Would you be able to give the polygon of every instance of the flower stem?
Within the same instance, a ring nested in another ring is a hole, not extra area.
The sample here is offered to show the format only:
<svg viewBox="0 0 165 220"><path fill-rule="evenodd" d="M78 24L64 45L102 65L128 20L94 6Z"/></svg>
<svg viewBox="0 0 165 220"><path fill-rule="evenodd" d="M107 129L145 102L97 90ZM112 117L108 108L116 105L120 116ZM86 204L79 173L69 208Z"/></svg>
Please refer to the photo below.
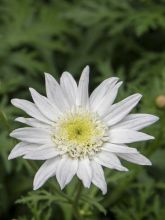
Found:
<svg viewBox="0 0 165 220"><path fill-rule="evenodd" d="M82 192L82 183L79 181L77 188L77 192L75 196L75 198L73 204L73 212L75 216L76 219L78 220L82 220L82 217L80 213L79 202L80 196Z"/></svg>

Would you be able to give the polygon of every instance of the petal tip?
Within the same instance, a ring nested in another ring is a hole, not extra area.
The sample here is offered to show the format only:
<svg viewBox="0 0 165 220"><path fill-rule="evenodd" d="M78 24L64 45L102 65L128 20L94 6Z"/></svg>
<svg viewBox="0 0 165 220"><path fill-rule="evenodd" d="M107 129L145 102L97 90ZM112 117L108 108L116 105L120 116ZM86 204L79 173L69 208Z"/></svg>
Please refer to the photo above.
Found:
<svg viewBox="0 0 165 220"><path fill-rule="evenodd" d="M50 73L44 72L45 77L46 77L50 76Z"/></svg>
<svg viewBox="0 0 165 220"><path fill-rule="evenodd" d="M50 80L54 79L54 78L50 73L44 72L45 78L45 80L46 82Z"/></svg>
<svg viewBox="0 0 165 220"><path fill-rule="evenodd" d="M156 122L161 119L157 116L153 116L154 120L154 122Z"/></svg>
<svg viewBox="0 0 165 220"><path fill-rule="evenodd" d="M107 189L103 191L102 192L103 195L107 194Z"/></svg>
<svg viewBox="0 0 165 220"><path fill-rule="evenodd" d="M156 138L154 136L150 136L149 134L150 140L154 140Z"/></svg>
<svg viewBox="0 0 165 220"><path fill-rule="evenodd" d="M71 74L67 71L65 71L62 73L62 77L64 75L69 75Z"/></svg>
<svg viewBox="0 0 165 220"><path fill-rule="evenodd" d="M36 92L34 91L36 90L31 87L29 87L29 90L31 93Z"/></svg>
<svg viewBox="0 0 165 220"><path fill-rule="evenodd" d="M63 190L65 187L65 185L60 185L61 190Z"/></svg>
<svg viewBox="0 0 165 220"><path fill-rule="evenodd" d="M83 70L84 73L89 74L90 68L88 64L86 67L85 65L85 68Z"/></svg>
<svg viewBox="0 0 165 220"><path fill-rule="evenodd" d="M119 83L117 84L119 88L123 83L123 81L119 81L121 82L117 82Z"/></svg>
<svg viewBox="0 0 165 220"><path fill-rule="evenodd" d="M105 195L107 192L107 185L106 182L102 188L100 188L102 192L102 195Z"/></svg>
<svg viewBox="0 0 165 220"><path fill-rule="evenodd" d="M142 162L144 163L141 163L141 165L148 166L152 166L152 162L147 158L144 158L146 159Z"/></svg>
<svg viewBox="0 0 165 220"><path fill-rule="evenodd" d="M36 185L33 185L33 190L35 191L39 189L40 188Z"/></svg>
<svg viewBox="0 0 165 220"><path fill-rule="evenodd" d="M14 131L12 131L9 135L10 137L14 137Z"/></svg>
<svg viewBox="0 0 165 220"><path fill-rule="evenodd" d="M139 100L143 97L143 95L139 93L136 93L137 96Z"/></svg>
<svg viewBox="0 0 165 220"><path fill-rule="evenodd" d="M21 117L18 117L14 119L14 121L19 122L25 122L25 118Z"/></svg>
<svg viewBox="0 0 165 220"><path fill-rule="evenodd" d="M15 158L13 154L11 153L13 152L11 152L8 157L8 160L11 160Z"/></svg>
<svg viewBox="0 0 165 220"><path fill-rule="evenodd" d="M11 100L11 104L15 106L17 101L17 100L18 99L14 98L12 99Z"/></svg>
<svg viewBox="0 0 165 220"><path fill-rule="evenodd" d="M35 175L33 183L33 190L35 191L39 189L42 185L43 184L40 184L39 180L38 182L38 177L37 179Z"/></svg>
<svg viewBox="0 0 165 220"><path fill-rule="evenodd" d="M139 101L142 97L143 95L139 93L136 93L130 96L131 97L138 100Z"/></svg>
<svg viewBox="0 0 165 220"><path fill-rule="evenodd" d="M124 167L122 171L127 172L129 171L128 168Z"/></svg>

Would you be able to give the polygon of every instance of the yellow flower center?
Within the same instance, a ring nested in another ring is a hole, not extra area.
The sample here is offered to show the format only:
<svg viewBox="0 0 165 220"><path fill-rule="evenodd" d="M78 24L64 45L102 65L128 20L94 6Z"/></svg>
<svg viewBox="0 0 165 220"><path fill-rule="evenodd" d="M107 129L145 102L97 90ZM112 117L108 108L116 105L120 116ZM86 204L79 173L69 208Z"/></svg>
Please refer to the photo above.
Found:
<svg viewBox="0 0 165 220"><path fill-rule="evenodd" d="M67 140L77 144L84 144L84 143L88 144L90 143L92 138L95 133L101 133L101 131L96 131L95 126L93 122L90 118L83 115L77 115L74 117L67 120L69 121L64 121L61 125L61 129L66 135Z"/></svg>
<svg viewBox="0 0 165 220"><path fill-rule="evenodd" d="M54 142L56 146L60 151L68 153L71 157L81 158L86 156L91 157L97 152L101 150L100 149L103 143L106 129L106 126L101 121L96 114L91 113L87 111L84 111L79 109L79 110L74 112L70 112L64 116L60 119L55 127L55 131L53 131L53 133L52 137Z"/></svg>

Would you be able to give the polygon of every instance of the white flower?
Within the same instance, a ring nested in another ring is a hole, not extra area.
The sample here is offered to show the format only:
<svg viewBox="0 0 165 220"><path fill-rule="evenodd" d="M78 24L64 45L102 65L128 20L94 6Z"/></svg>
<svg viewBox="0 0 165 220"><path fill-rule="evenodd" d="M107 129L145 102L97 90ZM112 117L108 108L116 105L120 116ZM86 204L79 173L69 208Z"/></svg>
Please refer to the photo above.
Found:
<svg viewBox="0 0 165 220"><path fill-rule="evenodd" d="M121 163L119 157L130 162L142 165L151 165L151 162L134 148L128 147L126 144L145 140L154 139L153 136L137 131L157 121L158 117L147 114L129 114L132 109L137 105L142 96L139 94L135 94L115 104L113 104L122 82L118 82L119 78L112 77L103 81L92 93L89 98L88 90L89 76L89 68L88 66L83 70L78 86L70 73L64 72L61 77L60 84L48 73L45 74L46 84L46 91L47 97L42 96L38 92L31 88L30 90L34 103L20 99L12 99L12 104L26 112L31 118L18 117L16 121L26 124L30 127L19 128L13 131L10 136L22 141L14 147L9 156L9 160L21 156L26 159L37 160L46 160L35 175L34 182L34 190L39 188L51 177L55 175L62 189L70 182L74 175L77 175L79 179L83 181L84 186L89 188L92 183L101 189L104 195L107 191L107 187L103 171L102 166L122 171L128 171Z"/></svg>

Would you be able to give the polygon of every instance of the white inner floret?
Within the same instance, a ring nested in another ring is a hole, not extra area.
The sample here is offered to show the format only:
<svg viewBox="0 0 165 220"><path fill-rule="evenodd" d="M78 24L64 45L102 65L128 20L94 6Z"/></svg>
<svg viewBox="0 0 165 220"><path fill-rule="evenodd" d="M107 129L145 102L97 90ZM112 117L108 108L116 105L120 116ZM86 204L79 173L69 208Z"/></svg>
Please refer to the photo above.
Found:
<svg viewBox="0 0 165 220"><path fill-rule="evenodd" d="M75 158L83 158L87 156L89 157L93 157L96 153L100 151L104 141L105 141L107 131L107 127L100 119L97 114L89 112L90 111L80 109L76 109L78 110L67 113L60 118L53 128L52 139L55 144L56 147L63 153L67 153L70 157Z"/></svg>

